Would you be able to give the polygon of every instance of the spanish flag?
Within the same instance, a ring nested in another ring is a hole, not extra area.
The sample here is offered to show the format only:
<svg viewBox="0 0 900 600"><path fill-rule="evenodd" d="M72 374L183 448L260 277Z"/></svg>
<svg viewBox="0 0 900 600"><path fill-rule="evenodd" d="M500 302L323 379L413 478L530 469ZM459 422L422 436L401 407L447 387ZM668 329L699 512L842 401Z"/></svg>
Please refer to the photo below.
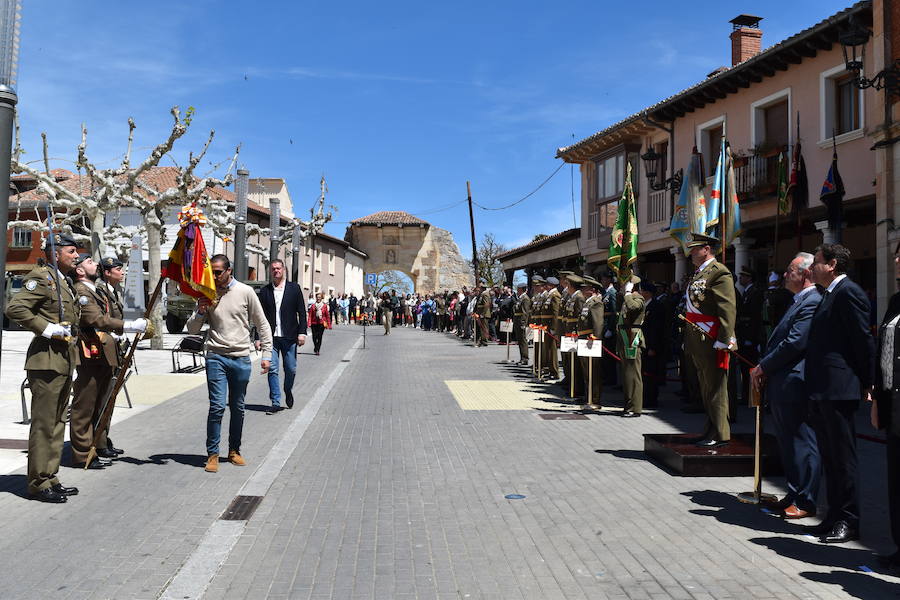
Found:
<svg viewBox="0 0 900 600"><path fill-rule="evenodd" d="M169 255L167 266L163 275L179 283L180 290L187 295L198 298L204 296L215 302L217 296L214 276L201 232L201 225L206 222L202 212L194 203L183 207L178 216L181 225L175 245Z"/></svg>

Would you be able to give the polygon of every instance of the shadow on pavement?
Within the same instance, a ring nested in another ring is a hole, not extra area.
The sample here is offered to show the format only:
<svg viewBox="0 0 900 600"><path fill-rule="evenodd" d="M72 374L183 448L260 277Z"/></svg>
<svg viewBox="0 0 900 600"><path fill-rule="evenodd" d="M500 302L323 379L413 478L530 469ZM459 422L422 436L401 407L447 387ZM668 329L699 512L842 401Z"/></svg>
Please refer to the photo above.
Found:
<svg viewBox="0 0 900 600"><path fill-rule="evenodd" d="M795 538L777 537L769 538L750 538L750 542L768 548L781 556L819 566L843 568L855 571L861 566L865 566L874 571L883 571L876 557L871 551L837 545L823 544L816 541ZM895 586L895 591L900 593L900 586ZM872 598L878 597L883 598L891 596L868 596Z"/></svg>
<svg viewBox="0 0 900 600"><path fill-rule="evenodd" d="M0 492L5 492L24 499L29 499L27 492L27 476L23 474L10 474L8 475L0 475Z"/></svg>
<svg viewBox="0 0 900 600"><path fill-rule="evenodd" d="M884 581L865 573L844 571L831 571L830 573L812 572L801 572L799 575L812 581L840 586L844 592L854 597L866 600L900 598L900 585Z"/></svg>
<svg viewBox="0 0 900 600"><path fill-rule="evenodd" d="M734 494L709 490L684 492L681 494L690 497L693 503L720 510L700 509L693 509L688 512L698 515L713 517L721 523L743 527L756 531L783 534L800 534L801 530L796 526L789 523L776 516L764 513L755 505L740 502Z"/></svg>
<svg viewBox="0 0 900 600"><path fill-rule="evenodd" d="M148 464L161 465L167 464L171 461L189 466L204 467L207 459L207 455L191 454L167 453L165 454L157 454L149 456L146 460L128 456L119 457L115 462L119 462L137 465L144 465Z"/></svg>
<svg viewBox="0 0 900 600"><path fill-rule="evenodd" d="M247 411L264 412L272 408L271 404L266 405L258 404L245 404L244 408Z"/></svg>
<svg viewBox="0 0 900 600"><path fill-rule="evenodd" d="M603 455L610 455L619 458L634 460L648 461L649 459L643 451L635 450L623 450L601 449L595 449L594 452Z"/></svg>

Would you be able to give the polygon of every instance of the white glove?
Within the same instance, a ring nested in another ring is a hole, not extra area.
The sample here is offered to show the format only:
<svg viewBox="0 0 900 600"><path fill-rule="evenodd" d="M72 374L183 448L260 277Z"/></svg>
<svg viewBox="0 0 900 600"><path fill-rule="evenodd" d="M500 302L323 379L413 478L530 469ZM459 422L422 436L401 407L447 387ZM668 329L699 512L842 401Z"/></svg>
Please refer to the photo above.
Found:
<svg viewBox="0 0 900 600"><path fill-rule="evenodd" d="M624 290L626 294L632 292L634 286L633 282L629 282L625 284L625 286Z"/></svg>
<svg viewBox="0 0 900 600"><path fill-rule="evenodd" d="M126 320L124 323L123 329L125 332L136 333L142 333L146 331L147 327L147 320L143 318L139 318L132 320Z"/></svg>
<svg viewBox="0 0 900 600"><path fill-rule="evenodd" d="M716 341L713 345L713 348L719 350L728 350L730 346L720 341Z"/></svg>
<svg viewBox="0 0 900 600"><path fill-rule="evenodd" d="M113 338L117 342L123 339L125 337L122 335L120 335L113 332L108 332L108 335Z"/></svg>
<svg viewBox="0 0 900 600"><path fill-rule="evenodd" d="M54 323L49 323L41 335L47 339L56 338L62 338L71 336L71 331L70 326L65 326Z"/></svg>

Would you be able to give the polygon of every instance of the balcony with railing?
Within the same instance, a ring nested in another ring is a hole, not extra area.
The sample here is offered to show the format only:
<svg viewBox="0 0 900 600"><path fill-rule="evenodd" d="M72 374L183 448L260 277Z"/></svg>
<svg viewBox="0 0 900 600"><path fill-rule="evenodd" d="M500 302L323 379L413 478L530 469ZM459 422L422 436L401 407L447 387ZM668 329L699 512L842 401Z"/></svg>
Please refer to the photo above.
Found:
<svg viewBox="0 0 900 600"><path fill-rule="evenodd" d="M776 195L778 184L778 165L779 155L784 152L786 162L790 160L790 147L785 147L772 150L734 157L735 183L740 203L757 201ZM789 169L789 164L784 168Z"/></svg>
<svg viewBox="0 0 900 600"><path fill-rule="evenodd" d="M670 217L671 193L668 189L656 191L650 191L648 199L646 218L647 224L651 224L668 221Z"/></svg>

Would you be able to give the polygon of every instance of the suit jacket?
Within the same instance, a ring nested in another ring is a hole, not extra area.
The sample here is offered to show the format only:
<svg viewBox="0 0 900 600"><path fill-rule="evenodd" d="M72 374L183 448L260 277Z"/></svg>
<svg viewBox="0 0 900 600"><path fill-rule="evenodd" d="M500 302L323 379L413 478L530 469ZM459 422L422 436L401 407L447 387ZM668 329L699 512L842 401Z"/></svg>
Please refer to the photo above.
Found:
<svg viewBox="0 0 900 600"><path fill-rule="evenodd" d="M812 401L826 401L859 400L862 396L862 390L867 389L873 384L875 358L874 341L869 329L870 302L863 290L848 278L843 278L830 293L826 293L812 319L809 334L804 375L809 396Z"/></svg>
<svg viewBox="0 0 900 600"><path fill-rule="evenodd" d="M884 391L884 375L880 361L876 359L876 379L874 395L877 402L880 429L885 429L895 436L900 436L900 417L895 416L900 413L900 371L900 332L895 329L893 366L892 375L892 389ZM883 348L886 327L900 312L900 292L890 298L889 304L879 331L879 341L877 357L881 356Z"/></svg>
<svg viewBox="0 0 900 600"><path fill-rule="evenodd" d="M307 335L307 315L302 290L296 282L285 282L285 288L280 309L281 331L283 338L296 340L298 335ZM258 295L265 316L271 328L274 337L276 329L274 285L270 283L260 289Z"/></svg>
<svg viewBox="0 0 900 600"><path fill-rule="evenodd" d="M769 399L781 402L790 401L807 401L807 395L804 380L805 359L810 328L813 316L823 297L815 287L790 306L768 339L766 353L760 361L760 365L767 378L766 392Z"/></svg>
<svg viewBox="0 0 900 600"><path fill-rule="evenodd" d="M669 330L667 317L666 313L668 309L662 301L658 298L652 298L645 304L645 313L642 327L646 348L654 350L659 356L663 356L667 355L666 348L669 338Z"/></svg>
<svg viewBox="0 0 900 600"><path fill-rule="evenodd" d="M735 334L741 347L749 345L756 346L764 341L763 314L764 295L756 284L752 284L739 296L737 304L737 315L735 329Z"/></svg>

